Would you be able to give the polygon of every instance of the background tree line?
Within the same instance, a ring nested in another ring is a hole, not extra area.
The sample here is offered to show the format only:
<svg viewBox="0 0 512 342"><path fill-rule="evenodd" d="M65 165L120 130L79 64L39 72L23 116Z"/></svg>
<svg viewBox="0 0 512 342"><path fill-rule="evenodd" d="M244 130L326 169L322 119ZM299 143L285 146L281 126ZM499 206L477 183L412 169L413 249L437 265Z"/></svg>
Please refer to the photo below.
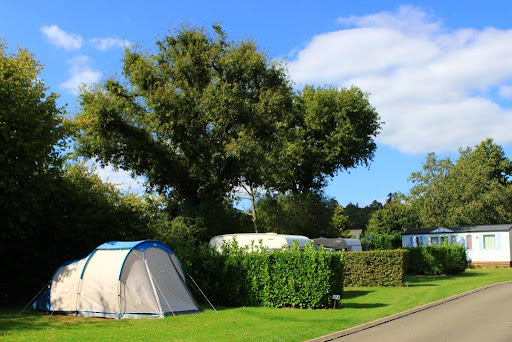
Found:
<svg viewBox="0 0 512 342"><path fill-rule="evenodd" d="M412 174L409 179L414 184L408 194L396 193L384 207L373 214L368 224L368 232L373 233L391 234L404 232L407 228L447 227L471 225L499 224L512 222L512 162L505 155L503 148L491 139L487 139L473 148L460 149L458 158L454 161L450 158L439 159L434 153L428 154L421 170Z"/></svg>

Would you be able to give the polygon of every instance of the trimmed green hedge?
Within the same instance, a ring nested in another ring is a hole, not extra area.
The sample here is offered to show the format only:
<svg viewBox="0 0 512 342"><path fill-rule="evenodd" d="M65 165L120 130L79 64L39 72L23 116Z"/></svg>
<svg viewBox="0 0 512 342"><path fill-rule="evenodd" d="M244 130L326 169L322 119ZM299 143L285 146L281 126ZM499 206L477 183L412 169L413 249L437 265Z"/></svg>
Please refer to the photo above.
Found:
<svg viewBox="0 0 512 342"><path fill-rule="evenodd" d="M352 252L345 253L345 271L344 286L403 286L405 277L406 265L406 259L408 251L404 250L376 250L374 251Z"/></svg>
<svg viewBox="0 0 512 342"><path fill-rule="evenodd" d="M438 275L443 274L456 274L464 272L468 267L469 264L464 246L451 244L442 246L428 245L430 246L409 248L409 253L407 263L407 272L411 274Z"/></svg>
<svg viewBox="0 0 512 342"><path fill-rule="evenodd" d="M318 250L311 246L305 246L304 251L300 251L298 245L294 246L289 250L276 250L269 252L259 248L254 251L233 245L224 247L223 254L203 246L192 259L187 261L187 269L214 305L235 306L257 306L280 307L315 308L331 306L331 298L333 294L341 294L343 290L343 282L344 260L343 253ZM198 300L201 295L195 294Z"/></svg>

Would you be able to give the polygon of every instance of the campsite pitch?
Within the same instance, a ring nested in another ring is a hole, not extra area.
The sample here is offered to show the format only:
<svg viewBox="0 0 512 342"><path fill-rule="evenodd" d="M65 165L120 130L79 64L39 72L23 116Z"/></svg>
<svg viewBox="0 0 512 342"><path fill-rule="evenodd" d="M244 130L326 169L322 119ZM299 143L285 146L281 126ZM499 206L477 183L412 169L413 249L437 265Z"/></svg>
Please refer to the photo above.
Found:
<svg viewBox="0 0 512 342"><path fill-rule="evenodd" d="M82 341L97 340L136 340L149 341L153 340L180 341L235 341L242 340L299 341L309 339L357 325L485 285L505 281L512 280L512 269L474 269L457 276L415 276L406 278L410 287L394 288L372 287L356 287L346 288L340 308L335 310L274 309L249 307L243 308L218 308L218 314L208 309L199 314L170 317L163 319L129 320L118 320L52 315L30 311L18 317L17 314L21 308L0 308L0 341L13 341L78 340Z"/></svg>

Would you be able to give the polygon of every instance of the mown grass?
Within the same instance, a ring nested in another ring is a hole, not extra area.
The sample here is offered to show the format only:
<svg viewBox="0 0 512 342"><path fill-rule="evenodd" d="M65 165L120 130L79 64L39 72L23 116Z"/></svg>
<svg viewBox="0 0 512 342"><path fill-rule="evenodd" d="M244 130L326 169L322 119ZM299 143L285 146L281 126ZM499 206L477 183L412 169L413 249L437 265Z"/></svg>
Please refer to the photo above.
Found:
<svg viewBox="0 0 512 342"><path fill-rule="evenodd" d="M505 281L512 280L512 269L474 269L457 276L418 276L408 277L409 287L395 288L371 287L351 287L346 289L343 295L341 307L335 310L330 309L320 310L279 309L248 307L238 308L218 308L218 314L208 309L199 314L151 320L123 320L97 319L69 316L49 315L32 311L17 317L18 308L0 308L0 341L52 341L73 340L86 341L93 340L186 341L239 341L244 340L267 341L299 341L316 337L332 332L354 326L417 306L485 285Z"/></svg>

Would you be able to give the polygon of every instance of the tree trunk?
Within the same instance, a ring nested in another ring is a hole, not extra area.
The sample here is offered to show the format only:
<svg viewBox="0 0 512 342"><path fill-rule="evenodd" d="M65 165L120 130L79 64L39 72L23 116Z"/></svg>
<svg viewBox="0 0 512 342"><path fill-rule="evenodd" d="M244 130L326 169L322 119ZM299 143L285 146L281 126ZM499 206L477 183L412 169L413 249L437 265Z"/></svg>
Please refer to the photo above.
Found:
<svg viewBox="0 0 512 342"><path fill-rule="evenodd" d="M251 202L252 216L252 220L254 225L255 233L258 233L257 218L256 206L255 201L255 194L253 188L249 186L249 194Z"/></svg>

